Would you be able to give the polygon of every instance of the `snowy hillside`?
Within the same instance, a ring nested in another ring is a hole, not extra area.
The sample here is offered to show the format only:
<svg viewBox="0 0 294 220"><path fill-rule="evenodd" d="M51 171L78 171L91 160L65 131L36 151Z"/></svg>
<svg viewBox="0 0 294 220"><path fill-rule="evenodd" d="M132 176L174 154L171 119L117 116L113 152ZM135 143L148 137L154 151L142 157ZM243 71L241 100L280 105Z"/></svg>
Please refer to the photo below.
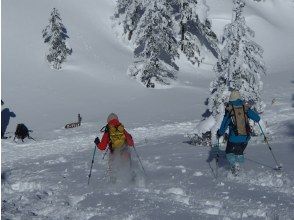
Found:
<svg viewBox="0 0 294 220"><path fill-rule="evenodd" d="M294 2L290 0L269 0L258 2L248 1L245 11L247 24L257 33L255 39L264 49L264 56L267 69L267 76L262 77L264 84L263 98L267 106L262 117L267 123L270 143L278 159L283 165L283 172L279 173L273 170L275 165L268 149L260 137L253 139L246 150L246 160L242 174L238 177L230 176L224 166L219 168L219 177L216 181L211 171L215 169L215 161L208 162L209 148L187 145L185 134L192 133L206 108L204 102L209 93L208 87L214 76L212 70L215 60L204 63L201 68L194 68L185 58L177 61L180 68L177 81L168 89L147 89L127 76L126 72L133 58L132 49L122 43L112 28L111 19L115 4L115 0L42 0L2 0L2 85L1 98L5 103L1 109L8 108L17 116L11 119L7 131L14 132L17 123L24 123L35 132L31 134L37 141L28 140L16 143L11 139L1 140L2 218L7 219L274 219L293 219L294 213L294 155L293 134L294 115L292 106L294 58ZM136 155L132 152L137 168L138 178L135 183L124 185L107 185L107 159L102 160L102 152L96 154L90 186L86 185L94 146L93 141L96 136L101 136L99 129L105 125L107 115L111 112L116 112L127 129L133 136L147 174L143 177ZM48 23L49 14L53 7L57 8L68 31L70 45L74 52L60 71L50 69L45 60L46 47L42 38L42 31ZM231 19L232 4L230 0L207 0L212 27L221 40L222 29ZM64 124L75 121L79 112L83 118L82 127L65 130Z"/></svg>
<svg viewBox="0 0 294 220"><path fill-rule="evenodd" d="M196 108L196 103L190 104L196 94L206 92L194 87L186 90L185 85L181 85L174 89L166 91L148 90L143 88L134 81L129 79L126 73L128 66L132 60L132 51L121 44L111 27L110 17L113 12L114 3L110 1L86 1L82 4L78 1L70 1L70 9L67 2L61 1L48 1L44 2L32 1L8 1L3 3L2 41L7 43L3 43L2 76L3 85L2 98L7 105L17 116L13 123L22 122L29 125L34 130L48 130L61 127L67 122L76 118L77 113L81 113L85 121L98 121L103 124L105 115L119 108L120 116L127 120L130 114L132 120L150 122L154 122L163 119L167 120L175 114L182 120L188 120L197 116L193 113ZM49 14L53 7L58 7L70 37L69 42L74 51L64 69L60 71L54 71L50 69L45 61L45 45L42 38L42 29L48 24ZM159 109L152 107L164 102L167 109ZM185 108L179 108L178 105L193 109L192 111ZM11 126L12 131L16 125ZM170 109L177 109L175 112Z"/></svg>

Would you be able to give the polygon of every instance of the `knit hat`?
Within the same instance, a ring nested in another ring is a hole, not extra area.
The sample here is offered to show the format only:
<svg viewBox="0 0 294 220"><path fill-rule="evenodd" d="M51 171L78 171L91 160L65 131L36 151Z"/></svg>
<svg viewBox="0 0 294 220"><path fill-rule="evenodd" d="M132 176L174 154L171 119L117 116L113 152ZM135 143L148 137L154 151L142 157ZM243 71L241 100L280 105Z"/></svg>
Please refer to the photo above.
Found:
<svg viewBox="0 0 294 220"><path fill-rule="evenodd" d="M118 121L118 116L114 113L110 113L107 119L107 123L110 123L108 122L114 119L117 119Z"/></svg>
<svg viewBox="0 0 294 220"><path fill-rule="evenodd" d="M237 99L241 99L241 97L239 91L235 90L233 90L230 95L229 101L236 101Z"/></svg>

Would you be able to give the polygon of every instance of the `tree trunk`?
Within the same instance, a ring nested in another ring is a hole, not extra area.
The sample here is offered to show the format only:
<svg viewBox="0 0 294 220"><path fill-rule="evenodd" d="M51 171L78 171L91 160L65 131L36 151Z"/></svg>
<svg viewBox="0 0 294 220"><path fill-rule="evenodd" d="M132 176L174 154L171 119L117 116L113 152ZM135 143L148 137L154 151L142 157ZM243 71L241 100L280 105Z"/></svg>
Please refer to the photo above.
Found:
<svg viewBox="0 0 294 220"><path fill-rule="evenodd" d="M181 50L183 51L184 50L184 46L183 42L185 38L185 24L181 22Z"/></svg>

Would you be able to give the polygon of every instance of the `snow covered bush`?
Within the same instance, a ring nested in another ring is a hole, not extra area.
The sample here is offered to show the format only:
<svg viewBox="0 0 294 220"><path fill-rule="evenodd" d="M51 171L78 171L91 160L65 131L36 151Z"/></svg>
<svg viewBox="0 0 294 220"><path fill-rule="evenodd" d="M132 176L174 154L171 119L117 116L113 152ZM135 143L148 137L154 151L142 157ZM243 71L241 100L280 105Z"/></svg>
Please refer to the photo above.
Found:
<svg viewBox="0 0 294 220"><path fill-rule="evenodd" d="M50 65L53 69L61 69L61 64L66 60L67 56L72 54L72 49L68 47L66 43L66 39L70 37L67 35L67 31L63 24L59 13L57 9L53 7L53 9L50 16L49 23L43 31L42 34L43 32L44 43L48 44L49 50L50 51L46 54L46 58Z"/></svg>
<svg viewBox="0 0 294 220"><path fill-rule="evenodd" d="M211 94L208 100L208 108L210 116L204 120L213 120L210 118L214 118L214 123L205 129L200 125L198 128L198 136L209 131L212 133L212 141L214 142L216 132L219 127L224 114L225 108L224 104L228 101L231 89L240 91L242 98L249 103L257 112L263 112L264 104L261 100L261 92L263 85L260 76L266 73L266 70L262 59L263 49L251 39L254 37L254 31L246 25L245 18L242 14L243 9L245 6L245 0L234 0L232 22L225 26L223 38L224 47L221 52L214 68L217 77L210 83L210 92Z"/></svg>

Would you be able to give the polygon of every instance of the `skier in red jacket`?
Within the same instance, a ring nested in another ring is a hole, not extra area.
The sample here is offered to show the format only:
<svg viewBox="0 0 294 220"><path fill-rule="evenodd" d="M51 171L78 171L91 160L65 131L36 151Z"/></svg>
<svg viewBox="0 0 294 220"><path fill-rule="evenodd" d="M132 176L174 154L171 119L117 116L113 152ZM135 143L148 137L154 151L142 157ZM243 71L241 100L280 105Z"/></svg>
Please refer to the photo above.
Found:
<svg viewBox="0 0 294 220"><path fill-rule="evenodd" d="M108 117L101 143L99 138L97 137L94 142L98 148L103 151L107 149L107 145L110 151L108 164L109 166L110 181L115 182L118 177L122 178L128 177L127 173L131 175L130 169L131 171L131 153L129 147L135 146L131 135L125 130L123 126L118 119L118 117L115 113L111 113Z"/></svg>

